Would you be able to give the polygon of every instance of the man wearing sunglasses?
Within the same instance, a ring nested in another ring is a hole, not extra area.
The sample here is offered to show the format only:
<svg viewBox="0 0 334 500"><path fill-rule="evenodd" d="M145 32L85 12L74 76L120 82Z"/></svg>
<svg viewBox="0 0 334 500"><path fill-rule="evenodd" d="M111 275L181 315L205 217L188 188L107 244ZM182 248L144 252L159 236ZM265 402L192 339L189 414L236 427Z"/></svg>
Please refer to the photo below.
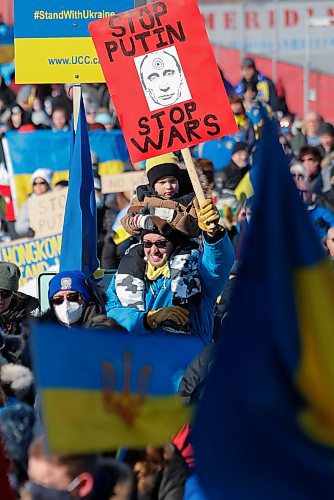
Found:
<svg viewBox="0 0 334 500"><path fill-rule="evenodd" d="M83 327L92 326L90 323L98 316L105 314L105 308L102 299L97 291L82 272L73 270L57 273L50 281L48 294L50 309L39 318L43 321L57 322L68 327L81 326Z"/></svg>
<svg viewBox="0 0 334 500"><path fill-rule="evenodd" d="M203 251L194 250L192 254L193 260L182 259L182 235L176 231L162 234L159 230L143 230L141 236L141 244L134 248L142 258L142 265L144 272L144 281L140 280L131 274L129 270L127 275L114 277L106 293L108 298L107 307L107 315L115 320L130 333L137 334L148 334L154 330L162 328L167 321L180 326L190 325L189 333L203 340L204 344L209 344L212 338L214 309L217 297L222 291L224 287L234 260L234 253L232 245L225 231L219 224L219 212L209 198L200 206L196 205L199 227L202 231ZM197 292L190 300L179 304L175 302L175 287L180 286L181 290L187 288L184 279L193 280ZM179 272L177 279L173 281L172 277L173 265L176 261ZM120 277L122 281L121 291L117 281Z"/></svg>

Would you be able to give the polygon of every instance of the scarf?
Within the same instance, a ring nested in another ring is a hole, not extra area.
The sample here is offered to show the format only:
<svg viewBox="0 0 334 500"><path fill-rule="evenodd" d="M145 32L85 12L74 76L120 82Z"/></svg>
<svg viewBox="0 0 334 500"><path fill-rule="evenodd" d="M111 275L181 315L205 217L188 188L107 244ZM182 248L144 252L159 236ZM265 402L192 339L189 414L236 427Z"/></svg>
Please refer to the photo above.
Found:
<svg viewBox="0 0 334 500"><path fill-rule="evenodd" d="M137 244L130 247L122 259L115 277L115 289L118 299L124 307L131 307L141 311L145 311L145 295L146 291L145 282L145 278L152 281L161 276L170 279L173 300L173 304L182 305L188 304L201 290L200 278L198 268L199 250L191 244L187 247L182 249L171 258L168 264L156 269L151 264L144 260L144 253L142 244Z"/></svg>
<svg viewBox="0 0 334 500"><path fill-rule="evenodd" d="M167 263L163 266L158 268L155 268L148 260L146 263L146 269L145 274L150 281L154 281L160 277L160 276L164 276L166 278L170 278L170 272L169 267Z"/></svg>

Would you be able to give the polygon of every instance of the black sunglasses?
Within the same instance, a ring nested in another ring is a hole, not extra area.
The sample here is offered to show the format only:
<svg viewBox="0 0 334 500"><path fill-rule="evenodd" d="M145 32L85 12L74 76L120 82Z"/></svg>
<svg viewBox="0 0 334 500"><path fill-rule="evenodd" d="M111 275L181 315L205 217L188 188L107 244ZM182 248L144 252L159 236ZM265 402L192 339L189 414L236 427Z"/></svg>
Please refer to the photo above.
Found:
<svg viewBox="0 0 334 500"><path fill-rule="evenodd" d="M40 185L44 185L48 184L44 181L40 181L42 182L33 182L33 186Z"/></svg>
<svg viewBox="0 0 334 500"><path fill-rule="evenodd" d="M81 296L79 292L75 292L73 293L66 296L68 297L65 298L61 296L57 297L51 299L51 303L54 305L60 305L66 300L70 302L78 302Z"/></svg>
<svg viewBox="0 0 334 500"><path fill-rule="evenodd" d="M4 299L7 299L12 296L13 292L11 290L1 289L0 290L0 297Z"/></svg>
<svg viewBox="0 0 334 500"><path fill-rule="evenodd" d="M153 245L160 249L164 249L167 248L168 242L169 244L168 240L158 240L154 242L148 241L143 240L143 244L144 248L148 248L146 249L152 248Z"/></svg>

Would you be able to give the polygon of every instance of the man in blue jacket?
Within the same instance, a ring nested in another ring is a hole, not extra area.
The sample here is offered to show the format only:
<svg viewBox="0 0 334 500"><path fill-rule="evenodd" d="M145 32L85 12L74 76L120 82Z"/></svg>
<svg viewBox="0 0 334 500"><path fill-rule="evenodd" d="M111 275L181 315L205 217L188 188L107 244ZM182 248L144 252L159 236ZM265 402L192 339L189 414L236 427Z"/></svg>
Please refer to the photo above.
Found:
<svg viewBox="0 0 334 500"><path fill-rule="evenodd" d="M131 334L146 334L159 329L181 333L189 333L201 339L204 344L209 344L212 340L214 310L217 298L223 290L234 260L234 250L225 230L219 224L219 212L211 200L206 200L198 210L198 223L202 232L202 252L195 247L182 254L182 240L172 231L170 235L162 234L159 230L143 231L140 244L133 248L142 255L143 272L142 279L138 269L131 269L131 260L128 256L127 266L122 268L122 263L107 291L107 315L115 320ZM128 270L126 275L124 269Z"/></svg>

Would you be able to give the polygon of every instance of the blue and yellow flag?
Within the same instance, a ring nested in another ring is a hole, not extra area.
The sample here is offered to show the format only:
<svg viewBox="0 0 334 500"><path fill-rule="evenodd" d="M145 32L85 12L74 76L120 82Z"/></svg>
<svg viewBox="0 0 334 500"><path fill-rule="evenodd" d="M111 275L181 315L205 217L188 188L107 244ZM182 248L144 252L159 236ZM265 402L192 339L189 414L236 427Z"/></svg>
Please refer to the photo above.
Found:
<svg viewBox="0 0 334 500"><path fill-rule="evenodd" d="M97 223L95 194L89 138L84 106L82 96L81 96L77 127L76 133L73 130L73 123L72 121L73 143L73 149L71 153L71 157L68 192L65 210L62 238L62 243L60 259L60 271L75 270L82 271L86 276L90 276L99 266L97 255Z"/></svg>
<svg viewBox="0 0 334 500"><path fill-rule="evenodd" d="M60 180L68 179L68 172L70 160L71 132L43 130L37 130L32 133L18 133L14 131L6 132L4 139L8 153L6 164L10 173L14 178L14 187L13 196L16 200L19 209L32 191L31 176L36 169L42 167L52 170L54 174L52 181L54 186ZM88 132L91 150L96 153L99 159L98 171L100 176L123 172L129 157L124 138L121 130L114 130L108 131L97 130Z"/></svg>
<svg viewBox="0 0 334 500"><path fill-rule="evenodd" d="M82 453L112 450L122 446L131 447L143 447L149 444L162 445L188 421L189 409L183 406L182 399L177 395L178 384L187 366L193 358L197 356L202 346L196 339L190 337L148 335L144 336L130 336L121 332L112 333L104 330L70 329L58 326L36 324L33 331L33 350L36 382L42 401L43 416L51 451L59 453Z"/></svg>
<svg viewBox="0 0 334 500"><path fill-rule="evenodd" d="M0 27L0 64L7 63L13 60L14 56L14 30L12 26L9 26L1 22Z"/></svg>
<svg viewBox="0 0 334 500"><path fill-rule="evenodd" d="M243 265L232 302L230 314L194 425L195 457L200 481L209 499L248 500L333 499L334 493L334 277L316 237L300 197L289 172L289 166L278 140L275 124L271 124L263 133L253 213L244 250Z"/></svg>

